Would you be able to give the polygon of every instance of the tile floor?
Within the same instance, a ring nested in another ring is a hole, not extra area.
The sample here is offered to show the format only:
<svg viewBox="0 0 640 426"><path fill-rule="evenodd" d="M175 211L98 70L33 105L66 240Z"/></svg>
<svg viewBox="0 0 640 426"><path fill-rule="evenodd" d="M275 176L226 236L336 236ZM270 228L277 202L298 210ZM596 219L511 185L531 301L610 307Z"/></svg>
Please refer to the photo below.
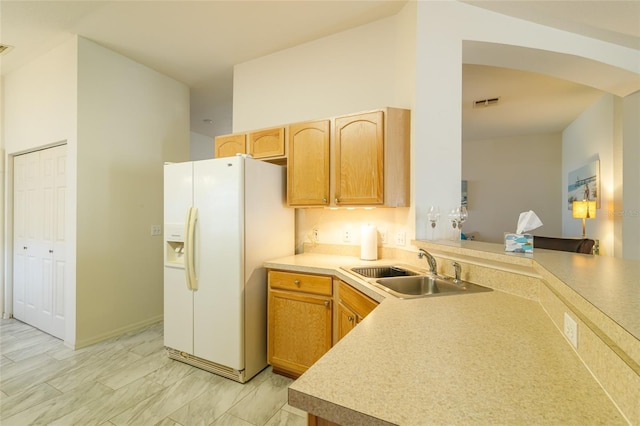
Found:
<svg viewBox="0 0 640 426"><path fill-rule="evenodd" d="M287 387L293 380L272 373L269 367L244 385L167 358L163 345L163 325L159 323L142 330L74 351L64 346L62 341L14 319L0 321L0 424L4 426L37 424L58 425L228 425L232 426L263 425L306 425L306 413L287 404Z"/></svg>

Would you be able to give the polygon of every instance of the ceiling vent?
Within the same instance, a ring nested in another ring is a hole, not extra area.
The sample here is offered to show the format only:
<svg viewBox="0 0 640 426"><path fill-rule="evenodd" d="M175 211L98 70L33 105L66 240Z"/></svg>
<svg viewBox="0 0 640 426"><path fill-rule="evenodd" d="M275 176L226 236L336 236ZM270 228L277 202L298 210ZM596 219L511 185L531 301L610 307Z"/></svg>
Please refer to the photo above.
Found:
<svg viewBox="0 0 640 426"><path fill-rule="evenodd" d="M473 101L473 108L484 108L497 105L500 101L500 97L493 97L495 98L490 98L486 99L478 100Z"/></svg>
<svg viewBox="0 0 640 426"><path fill-rule="evenodd" d="M2 55L8 53L13 47L13 46L2 44L0 44L0 55Z"/></svg>

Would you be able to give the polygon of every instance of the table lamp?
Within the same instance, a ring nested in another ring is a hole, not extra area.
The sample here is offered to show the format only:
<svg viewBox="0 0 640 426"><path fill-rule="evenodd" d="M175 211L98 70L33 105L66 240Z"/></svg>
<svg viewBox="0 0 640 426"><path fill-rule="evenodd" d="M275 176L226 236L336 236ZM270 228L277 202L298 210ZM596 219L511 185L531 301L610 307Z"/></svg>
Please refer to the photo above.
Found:
<svg viewBox="0 0 640 426"><path fill-rule="evenodd" d="M572 209L573 217L574 218L582 219L582 238L586 238L586 219L591 219L596 218L596 201L581 200L583 201L573 201Z"/></svg>

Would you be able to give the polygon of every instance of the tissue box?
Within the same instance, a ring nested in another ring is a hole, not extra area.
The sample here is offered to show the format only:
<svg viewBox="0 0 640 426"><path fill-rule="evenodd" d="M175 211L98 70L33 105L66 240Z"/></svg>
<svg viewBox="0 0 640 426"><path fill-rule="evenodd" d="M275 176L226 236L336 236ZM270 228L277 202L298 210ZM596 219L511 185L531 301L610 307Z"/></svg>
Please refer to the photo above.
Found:
<svg viewBox="0 0 640 426"><path fill-rule="evenodd" d="M525 234L505 233L505 252L532 253L534 248L533 243L533 236L529 234Z"/></svg>

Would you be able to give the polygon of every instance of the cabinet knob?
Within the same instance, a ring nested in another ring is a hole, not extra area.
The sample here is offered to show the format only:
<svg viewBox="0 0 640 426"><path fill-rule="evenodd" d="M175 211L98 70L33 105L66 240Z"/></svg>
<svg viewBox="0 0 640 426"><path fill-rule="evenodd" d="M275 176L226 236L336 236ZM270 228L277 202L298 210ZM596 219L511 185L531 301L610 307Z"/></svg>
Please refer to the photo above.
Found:
<svg viewBox="0 0 640 426"><path fill-rule="evenodd" d="M349 322L353 322L354 321L354 317L352 316L348 316L348 320Z"/></svg>
<svg viewBox="0 0 640 426"><path fill-rule="evenodd" d="M53 250L51 249L50 248L49 253L53 253Z"/></svg>
<svg viewBox="0 0 640 426"><path fill-rule="evenodd" d="M295 280L294 283L296 286L300 286L300 280Z"/></svg>
<svg viewBox="0 0 640 426"><path fill-rule="evenodd" d="M27 246L23 246L23 250L27 250Z"/></svg>
<svg viewBox="0 0 640 426"><path fill-rule="evenodd" d="M327 201L327 198L326 197L322 199L323 203L325 203L326 205Z"/></svg>
<svg viewBox="0 0 640 426"><path fill-rule="evenodd" d="M327 307L329 306L330 302L328 301L324 301L324 306Z"/></svg>
<svg viewBox="0 0 640 426"><path fill-rule="evenodd" d="M339 200L336 196L335 201L335 203L338 204L339 202Z"/></svg>

